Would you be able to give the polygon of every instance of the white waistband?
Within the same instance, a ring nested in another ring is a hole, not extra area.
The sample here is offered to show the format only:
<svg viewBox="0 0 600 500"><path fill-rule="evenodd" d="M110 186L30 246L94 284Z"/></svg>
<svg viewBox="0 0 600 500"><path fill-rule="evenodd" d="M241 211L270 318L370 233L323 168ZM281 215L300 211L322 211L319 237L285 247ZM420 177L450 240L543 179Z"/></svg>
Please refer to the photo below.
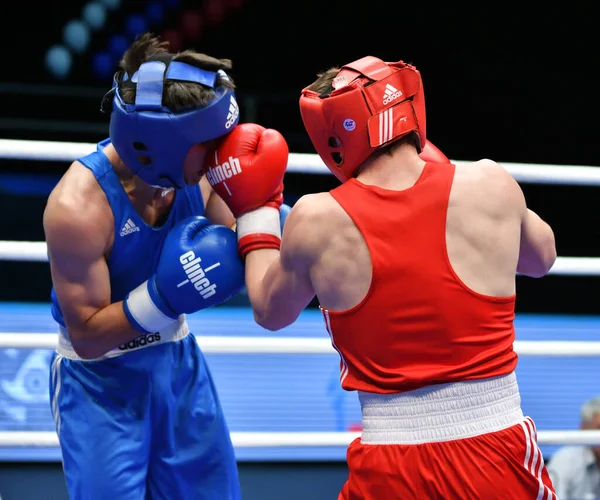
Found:
<svg viewBox="0 0 600 500"><path fill-rule="evenodd" d="M359 392L363 423L362 442L366 444L415 444L463 439L501 430L521 422L524 418L520 404L520 397L515 372L508 375L495 378L435 385L400 394L378 394Z"/></svg>
<svg viewBox="0 0 600 500"><path fill-rule="evenodd" d="M59 326L57 353L68 359L83 361L97 361L115 357L145 348L159 345L180 340L189 335L189 328L184 315L180 315L178 319L168 326L159 332L139 336L132 340L110 351L98 358L87 360L82 358L77 355L73 348L66 328Z"/></svg>

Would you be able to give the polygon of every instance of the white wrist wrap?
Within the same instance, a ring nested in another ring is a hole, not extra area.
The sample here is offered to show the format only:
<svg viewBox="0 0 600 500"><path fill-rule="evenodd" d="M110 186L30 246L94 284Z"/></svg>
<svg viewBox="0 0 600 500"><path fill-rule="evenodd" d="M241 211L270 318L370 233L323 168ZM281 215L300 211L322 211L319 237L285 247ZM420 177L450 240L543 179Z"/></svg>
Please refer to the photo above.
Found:
<svg viewBox="0 0 600 500"><path fill-rule="evenodd" d="M237 225L236 227L238 242L245 237L254 234L266 234L274 236L281 239L281 226L279 210L272 207L265 206L246 213L237 218Z"/></svg>
<svg viewBox="0 0 600 500"><path fill-rule="evenodd" d="M149 294L148 285L148 280L130 292L126 300L126 306L131 316L139 325L143 329L148 332L155 332L160 331L172 323L177 320L164 314L156 305Z"/></svg>

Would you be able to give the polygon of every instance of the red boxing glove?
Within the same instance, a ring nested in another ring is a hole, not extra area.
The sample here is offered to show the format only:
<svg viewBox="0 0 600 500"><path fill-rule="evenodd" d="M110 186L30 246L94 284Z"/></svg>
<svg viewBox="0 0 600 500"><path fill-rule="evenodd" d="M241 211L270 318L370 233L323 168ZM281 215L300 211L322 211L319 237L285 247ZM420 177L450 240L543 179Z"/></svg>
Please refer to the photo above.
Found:
<svg viewBox="0 0 600 500"><path fill-rule="evenodd" d="M419 156L423 160L427 162L436 163L450 163L450 161L437 147L427 140L425 146Z"/></svg>
<svg viewBox="0 0 600 500"><path fill-rule="evenodd" d="M215 191L226 203L237 220L238 249L242 257L252 250L264 248L280 249L281 235L279 209L283 201L283 178L286 170L289 154L288 146L283 136L275 129L267 129L257 124L246 123L239 125L220 141L215 151L207 156L204 166L205 175Z"/></svg>

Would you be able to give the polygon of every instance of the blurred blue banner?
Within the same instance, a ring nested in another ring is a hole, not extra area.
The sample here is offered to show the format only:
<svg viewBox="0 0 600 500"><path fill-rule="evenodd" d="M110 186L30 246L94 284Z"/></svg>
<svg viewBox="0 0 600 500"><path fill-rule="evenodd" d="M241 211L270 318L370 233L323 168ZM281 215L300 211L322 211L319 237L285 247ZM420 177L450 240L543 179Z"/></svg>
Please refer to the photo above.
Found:
<svg viewBox="0 0 600 500"><path fill-rule="evenodd" d="M337 431L356 430L360 428L360 412L356 394L341 390L339 383L339 368L337 355L272 354L268 355L240 354L206 354L232 431ZM517 371L524 413L534 419L539 430L576 429L579 425L579 407L585 400L600 393L600 361L597 357L521 356ZM54 427L49 408L48 375L50 351L39 349L0 349L0 430L54 431ZM311 309L304 312L295 324L275 334L255 325L250 309L221 307L195 314L188 318L192 331L198 336L220 336L327 337L319 311ZM600 340L600 317L520 315L516 321L517 340ZM0 304L1 331L11 332L43 332L54 333L55 329L47 304ZM299 448L277 448L237 449L238 460L345 460L345 447ZM58 450L0 448L0 460L56 460L60 458ZM542 446L543 455L549 456L557 446Z"/></svg>

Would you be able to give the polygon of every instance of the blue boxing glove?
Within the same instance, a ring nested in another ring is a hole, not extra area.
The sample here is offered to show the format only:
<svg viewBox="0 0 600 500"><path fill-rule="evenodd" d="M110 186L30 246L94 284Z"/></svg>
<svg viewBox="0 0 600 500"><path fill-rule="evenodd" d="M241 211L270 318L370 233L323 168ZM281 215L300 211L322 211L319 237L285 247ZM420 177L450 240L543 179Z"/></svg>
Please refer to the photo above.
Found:
<svg viewBox="0 0 600 500"><path fill-rule="evenodd" d="M237 237L234 231L224 226L211 224L205 217L195 216L186 219L177 224L168 234L154 275L128 294L123 303L124 312L132 325L141 332L150 333L160 331L177 319L179 315L192 313L224 302L240 291L244 285L244 265L238 253Z"/></svg>

